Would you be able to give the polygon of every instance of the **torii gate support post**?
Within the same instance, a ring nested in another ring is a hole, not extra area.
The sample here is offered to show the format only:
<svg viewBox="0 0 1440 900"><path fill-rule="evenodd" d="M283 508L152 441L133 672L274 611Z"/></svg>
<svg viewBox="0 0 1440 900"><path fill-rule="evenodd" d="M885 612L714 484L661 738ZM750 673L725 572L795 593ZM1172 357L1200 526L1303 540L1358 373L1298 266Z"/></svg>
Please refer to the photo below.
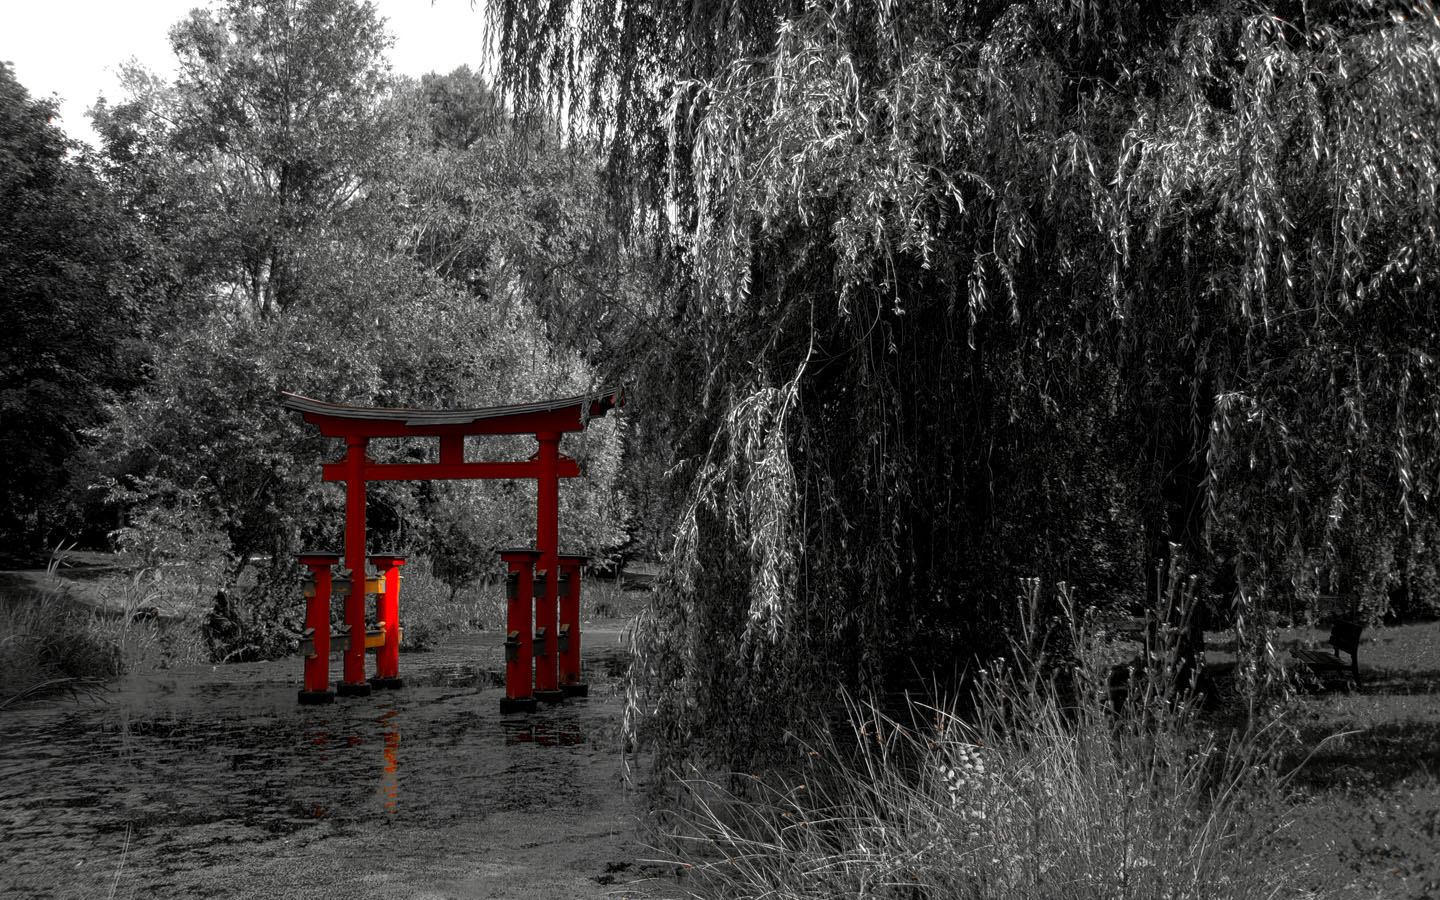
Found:
<svg viewBox="0 0 1440 900"><path fill-rule="evenodd" d="M377 649L376 676L369 681L371 687L377 689L392 689L402 687L403 683L398 674L400 630L398 624L398 595L400 576L399 569L405 562L405 557L393 555L376 555L369 558L380 574L383 588L377 599L376 621L382 625L384 643Z"/></svg>
<svg viewBox="0 0 1440 900"><path fill-rule="evenodd" d="M588 558L582 556L559 556L558 561L565 588L560 595L559 618L558 678L560 690L567 697L588 697L588 685L579 681L581 632L580 627L581 569Z"/></svg>
<svg viewBox="0 0 1440 900"><path fill-rule="evenodd" d="M302 704L319 704L333 702L335 694L329 690L329 673L330 603L332 591L331 567L339 561L339 554L302 554L299 560L311 570L313 587L307 599L305 626L310 638L310 652L305 656L303 689L299 693L298 701Z"/></svg>
<svg viewBox="0 0 1440 900"><path fill-rule="evenodd" d="M534 651L532 635L532 611L536 593L534 577L535 564L541 554L528 550L511 550L501 552L501 558L508 565L507 588L507 636L505 642L506 667L505 696L500 702L501 714L535 712L537 705L532 690L532 674Z"/></svg>
<svg viewBox="0 0 1440 900"><path fill-rule="evenodd" d="M366 696L371 689L365 675L366 521L366 490L365 467L368 437L350 435L347 439L346 487L345 565L350 569L350 590L345 602L345 623L348 629L348 644L344 652L342 681L337 687L337 693L347 696Z"/></svg>
<svg viewBox="0 0 1440 900"><path fill-rule="evenodd" d="M536 641L544 643L536 647L535 698L547 702L557 702L565 698L558 681L558 646L557 613L560 584L560 574L558 562L558 496L559 492L558 469L560 432L539 432L536 437L539 444L537 482L537 550L540 555L539 568L544 574L544 598L537 597L535 613Z"/></svg>

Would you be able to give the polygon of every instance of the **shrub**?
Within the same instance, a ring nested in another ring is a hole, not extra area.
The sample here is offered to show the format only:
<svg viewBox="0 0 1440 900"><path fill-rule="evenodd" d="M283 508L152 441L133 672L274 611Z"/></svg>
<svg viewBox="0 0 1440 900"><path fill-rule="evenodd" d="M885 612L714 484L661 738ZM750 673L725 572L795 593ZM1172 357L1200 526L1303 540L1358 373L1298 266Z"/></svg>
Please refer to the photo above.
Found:
<svg viewBox="0 0 1440 900"><path fill-rule="evenodd" d="M483 578L473 580L464 587L454 588L435 575L430 559L415 556L401 569L402 577L399 604L401 625L404 629L401 650L422 651L431 649L453 633L497 627L504 625L504 587Z"/></svg>
<svg viewBox="0 0 1440 900"><path fill-rule="evenodd" d="M249 589L221 590L215 594L213 605L201 628L215 662L243 662L277 658L289 653L299 632L304 610L303 594L298 573L282 571L271 573Z"/></svg>

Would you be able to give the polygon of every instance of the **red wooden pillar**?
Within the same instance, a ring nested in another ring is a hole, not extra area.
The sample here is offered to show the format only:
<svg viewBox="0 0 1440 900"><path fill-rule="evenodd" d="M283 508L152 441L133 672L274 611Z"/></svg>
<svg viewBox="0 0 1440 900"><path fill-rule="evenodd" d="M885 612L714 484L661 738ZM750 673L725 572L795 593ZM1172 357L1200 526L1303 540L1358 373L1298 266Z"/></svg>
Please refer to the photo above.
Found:
<svg viewBox="0 0 1440 900"><path fill-rule="evenodd" d="M508 565L507 588L507 636L505 642L506 666L506 696L499 701L501 714L535 711L537 704L532 692L532 671L534 659L534 647L532 635L535 592L534 572L539 553L528 550L510 550L501 552L501 558Z"/></svg>
<svg viewBox="0 0 1440 900"><path fill-rule="evenodd" d="M559 432L542 432L537 434L539 445L537 481L537 550L540 555L537 577L543 572L545 590L543 597L536 597L535 620L537 647L535 679L535 695L537 699L555 703L564 698L558 684L558 666L557 606L559 585L558 556L558 452L561 436Z"/></svg>
<svg viewBox="0 0 1440 900"><path fill-rule="evenodd" d="M581 568L588 558L581 556L558 556L558 562L564 588L559 599L559 631L558 676L560 690L568 697L588 697L588 685L579 682L581 634L580 630Z"/></svg>
<svg viewBox="0 0 1440 900"><path fill-rule="evenodd" d="M301 642L304 661L303 689L299 693L298 699L301 704L317 704L334 702L334 695L329 689L328 667L330 624L330 604L332 589L331 568L340 558L338 554L302 554L300 562L311 570L312 583L307 593L305 624L308 639Z"/></svg>
<svg viewBox="0 0 1440 900"><path fill-rule="evenodd" d="M398 624L398 594L400 577L399 568L406 562L404 557L392 555L374 555L369 559L379 572L382 583L382 592L377 598L376 622L382 623L384 642L377 650L376 675L369 682L372 687L378 689L392 689L402 687L403 683L398 674L400 632Z"/></svg>
<svg viewBox="0 0 1440 900"><path fill-rule="evenodd" d="M350 590L345 602L345 623L349 631L348 642L344 653L342 681L337 685L337 693L349 696L367 695L371 689L365 678L366 520L366 484L364 471L368 439L364 436L347 437L347 455L345 464L346 490L345 565L350 569Z"/></svg>

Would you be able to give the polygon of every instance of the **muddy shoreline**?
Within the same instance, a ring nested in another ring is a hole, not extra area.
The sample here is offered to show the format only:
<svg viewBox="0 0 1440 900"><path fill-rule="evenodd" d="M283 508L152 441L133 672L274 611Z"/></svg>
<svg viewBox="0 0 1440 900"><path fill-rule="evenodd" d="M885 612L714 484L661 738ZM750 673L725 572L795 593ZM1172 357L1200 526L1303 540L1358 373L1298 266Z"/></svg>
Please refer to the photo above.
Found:
<svg viewBox="0 0 1440 900"><path fill-rule="evenodd" d="M174 670L126 677L100 697L1 711L6 737L0 756L0 824L7 864L0 872L0 893L7 897L279 897L554 898L651 896L663 893L662 868L649 863L639 828L640 799L625 780L619 738L624 657L618 622L587 630L583 669L592 694L525 716L499 716L503 665L493 632L462 636L436 652L401 655L402 689L317 707L298 705L299 659Z"/></svg>

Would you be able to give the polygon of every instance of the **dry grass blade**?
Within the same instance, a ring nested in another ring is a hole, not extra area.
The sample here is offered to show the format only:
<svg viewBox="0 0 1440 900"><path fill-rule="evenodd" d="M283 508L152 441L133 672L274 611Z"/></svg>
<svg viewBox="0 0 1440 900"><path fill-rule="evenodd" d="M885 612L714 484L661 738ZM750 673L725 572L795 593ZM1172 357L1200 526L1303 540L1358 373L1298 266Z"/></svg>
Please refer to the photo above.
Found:
<svg viewBox="0 0 1440 900"><path fill-rule="evenodd" d="M81 696L95 697L103 693L106 683L101 679L77 677L62 677L49 679L24 687L14 694L0 701L0 711L27 702L47 698L67 693L72 700L78 701Z"/></svg>

